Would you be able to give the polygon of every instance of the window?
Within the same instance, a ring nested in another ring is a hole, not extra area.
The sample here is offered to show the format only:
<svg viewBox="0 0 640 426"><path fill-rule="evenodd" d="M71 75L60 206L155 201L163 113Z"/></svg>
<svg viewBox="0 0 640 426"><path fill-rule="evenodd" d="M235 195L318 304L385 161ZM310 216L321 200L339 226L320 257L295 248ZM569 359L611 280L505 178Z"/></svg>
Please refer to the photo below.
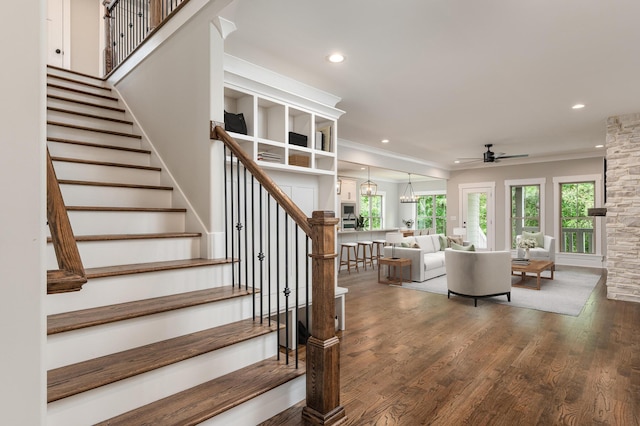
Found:
<svg viewBox="0 0 640 426"><path fill-rule="evenodd" d="M431 195L419 195L416 209L416 229L424 229L431 228L436 230L436 233L442 234L446 234L446 219L447 211L446 194L433 194Z"/></svg>
<svg viewBox="0 0 640 426"><path fill-rule="evenodd" d="M539 232L541 228L540 225L540 185L515 185L510 188L510 195L511 201L510 205L511 229L511 249L516 248L516 236L521 235L523 231L532 232Z"/></svg>
<svg viewBox="0 0 640 426"><path fill-rule="evenodd" d="M365 220L364 225L364 229L372 230L381 229L383 228L383 212L384 210L383 195L379 194L374 196L360 196L360 214Z"/></svg>
<svg viewBox="0 0 640 426"><path fill-rule="evenodd" d="M595 221L593 217L589 217L587 213L587 209L595 207L595 182L584 182L564 183L560 184L560 201L561 205L560 214L561 230L560 247L560 251L571 253L595 253L595 241L594 237Z"/></svg>

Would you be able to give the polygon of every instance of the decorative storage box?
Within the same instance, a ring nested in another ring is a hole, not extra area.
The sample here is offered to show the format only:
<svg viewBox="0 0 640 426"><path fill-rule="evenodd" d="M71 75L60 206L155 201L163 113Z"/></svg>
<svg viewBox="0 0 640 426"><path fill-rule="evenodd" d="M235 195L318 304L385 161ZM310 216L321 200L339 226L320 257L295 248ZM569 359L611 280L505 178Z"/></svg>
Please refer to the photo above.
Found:
<svg viewBox="0 0 640 426"><path fill-rule="evenodd" d="M308 167L310 166L310 156L290 154L292 155L289 155L289 165Z"/></svg>
<svg viewBox="0 0 640 426"><path fill-rule="evenodd" d="M304 135L297 133L293 132L289 132L289 143L295 145L304 147L308 147L308 142L307 144L308 139L306 135Z"/></svg>

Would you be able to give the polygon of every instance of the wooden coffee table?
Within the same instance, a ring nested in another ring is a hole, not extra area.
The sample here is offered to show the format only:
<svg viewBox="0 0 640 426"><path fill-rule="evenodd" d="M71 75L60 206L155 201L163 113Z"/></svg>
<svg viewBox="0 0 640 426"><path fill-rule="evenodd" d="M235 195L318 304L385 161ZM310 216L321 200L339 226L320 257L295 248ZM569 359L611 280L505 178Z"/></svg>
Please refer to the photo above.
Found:
<svg viewBox="0 0 640 426"><path fill-rule="evenodd" d="M512 274L516 275L520 274L521 278L519 282L512 284L513 287L518 287L530 289L540 290L541 278L553 280L554 276L555 265L553 261L537 260L530 260L530 264L526 265L512 264ZM536 274L536 287L524 284L525 280L529 277L526 273ZM550 270L550 277L542 277L541 273L546 270Z"/></svg>
<svg viewBox="0 0 640 426"><path fill-rule="evenodd" d="M393 283L398 284L402 284L402 271L404 266L409 266L409 281L412 281L412 272L411 267L412 263L411 259L407 258L395 258L385 257L378 260L378 283L392 284ZM381 281L380 273L382 265L387 265L387 275L390 276L391 274L391 267L393 266L394 270L395 280L390 279L386 281Z"/></svg>

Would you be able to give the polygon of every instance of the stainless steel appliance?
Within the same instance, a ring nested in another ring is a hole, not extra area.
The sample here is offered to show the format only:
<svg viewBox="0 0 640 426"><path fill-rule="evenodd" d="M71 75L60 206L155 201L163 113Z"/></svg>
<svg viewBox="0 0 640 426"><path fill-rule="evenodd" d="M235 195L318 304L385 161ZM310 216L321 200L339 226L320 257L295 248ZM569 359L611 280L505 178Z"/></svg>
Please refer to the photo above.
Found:
<svg viewBox="0 0 640 426"><path fill-rule="evenodd" d="M356 207L355 203L341 203L341 208L342 230L355 230L356 226Z"/></svg>

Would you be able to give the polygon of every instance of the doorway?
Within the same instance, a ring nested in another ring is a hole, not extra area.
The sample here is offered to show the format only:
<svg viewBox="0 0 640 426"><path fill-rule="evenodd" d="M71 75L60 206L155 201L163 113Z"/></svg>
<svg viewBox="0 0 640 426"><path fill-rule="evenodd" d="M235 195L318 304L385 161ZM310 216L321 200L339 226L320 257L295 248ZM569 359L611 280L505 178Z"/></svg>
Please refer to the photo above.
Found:
<svg viewBox="0 0 640 426"><path fill-rule="evenodd" d="M472 244L478 249L491 251L495 249L495 238L494 197L495 183L489 181L488 183L468 184L463 184L459 185L460 202L460 223L466 230L465 240Z"/></svg>
<svg viewBox="0 0 640 426"><path fill-rule="evenodd" d="M68 69L70 68L70 0L47 0L47 64Z"/></svg>

